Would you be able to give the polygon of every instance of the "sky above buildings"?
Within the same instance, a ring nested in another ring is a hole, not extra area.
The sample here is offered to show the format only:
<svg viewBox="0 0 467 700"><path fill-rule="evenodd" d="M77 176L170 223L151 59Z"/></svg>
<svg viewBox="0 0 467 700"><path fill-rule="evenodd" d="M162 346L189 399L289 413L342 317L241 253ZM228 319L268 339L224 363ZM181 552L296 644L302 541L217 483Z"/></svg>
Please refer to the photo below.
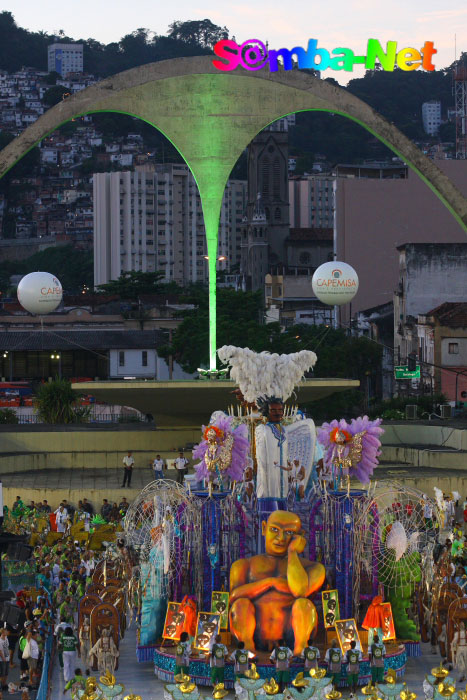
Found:
<svg viewBox="0 0 467 700"><path fill-rule="evenodd" d="M155 2L150 0L69 0L66 4L60 0L5 0L2 9L12 11L18 25L31 30L43 30L51 33L63 29L66 34L76 39L92 37L106 44L116 40L140 27L148 28L158 34L166 34L170 22L209 18L215 23L227 27L238 43L254 38L268 41L270 48L306 46L309 38L318 39L319 45L330 50L336 47L347 47L358 53L365 53L367 38L376 38L383 42L394 40L398 42L398 48L409 47L420 48L425 41L434 41L438 53L434 60L435 68L442 68L451 64L455 56L455 35L457 39L457 56L462 50L467 52L467 6L459 0L411 0L392 0L384 3L371 0L342 0L328 1L298 0L294 2L273 0L239 0L178 0L174 3ZM331 76L343 83L351 76L329 70L324 73L325 77Z"/></svg>

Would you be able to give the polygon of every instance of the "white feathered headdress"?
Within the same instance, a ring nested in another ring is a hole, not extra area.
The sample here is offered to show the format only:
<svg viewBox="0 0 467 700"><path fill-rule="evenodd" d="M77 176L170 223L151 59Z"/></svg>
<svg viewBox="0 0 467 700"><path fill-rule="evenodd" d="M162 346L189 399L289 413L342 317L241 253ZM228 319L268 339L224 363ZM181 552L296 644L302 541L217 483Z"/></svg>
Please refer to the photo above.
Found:
<svg viewBox="0 0 467 700"><path fill-rule="evenodd" d="M246 401L253 404L259 397L274 396L286 401L291 395L295 387L303 377L305 372L310 370L316 363L317 357L314 352L304 350L296 353L279 355L266 352L257 353L247 348L241 348L233 346L222 346L218 351L218 355L223 364L230 366L230 376L238 385Z"/></svg>

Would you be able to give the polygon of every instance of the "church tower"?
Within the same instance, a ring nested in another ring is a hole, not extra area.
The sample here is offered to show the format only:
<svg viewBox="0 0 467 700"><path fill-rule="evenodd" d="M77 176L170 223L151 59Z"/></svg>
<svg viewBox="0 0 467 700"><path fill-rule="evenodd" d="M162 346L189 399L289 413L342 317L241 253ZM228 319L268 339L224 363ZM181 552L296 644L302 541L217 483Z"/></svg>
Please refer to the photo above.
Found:
<svg viewBox="0 0 467 700"><path fill-rule="evenodd" d="M246 282L246 288L254 290L264 287L264 276L271 267L286 263L285 241L289 234L288 160L288 132L289 118L284 118L274 123L258 134L248 147L248 201L242 236L242 263L241 270ZM262 217L260 223L258 216Z"/></svg>

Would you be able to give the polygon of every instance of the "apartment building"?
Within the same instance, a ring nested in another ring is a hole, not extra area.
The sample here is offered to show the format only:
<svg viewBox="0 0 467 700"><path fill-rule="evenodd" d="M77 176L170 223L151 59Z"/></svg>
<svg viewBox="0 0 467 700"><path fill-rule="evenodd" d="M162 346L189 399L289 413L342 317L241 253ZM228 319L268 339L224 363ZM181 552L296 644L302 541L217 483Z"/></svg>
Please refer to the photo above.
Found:
<svg viewBox="0 0 467 700"><path fill-rule="evenodd" d="M83 44L75 44L55 43L48 46L48 72L54 71L58 73L64 78L68 75L74 73L79 73L83 72Z"/></svg>
<svg viewBox="0 0 467 700"><path fill-rule="evenodd" d="M135 172L96 173L93 177L94 225L94 284L99 285L118 278L124 271L164 271L165 281L174 281L182 285L193 282L206 282L208 275L207 250L202 207L196 183L187 164L157 164L136 167ZM240 260L240 227L246 203L246 181L229 181L223 201L220 219L218 256L224 258L218 265L220 270L230 271L231 267Z"/></svg>
<svg viewBox="0 0 467 700"><path fill-rule="evenodd" d="M422 104L422 117L424 132L432 136L437 133L441 124L441 101L431 100L433 101L426 102Z"/></svg>

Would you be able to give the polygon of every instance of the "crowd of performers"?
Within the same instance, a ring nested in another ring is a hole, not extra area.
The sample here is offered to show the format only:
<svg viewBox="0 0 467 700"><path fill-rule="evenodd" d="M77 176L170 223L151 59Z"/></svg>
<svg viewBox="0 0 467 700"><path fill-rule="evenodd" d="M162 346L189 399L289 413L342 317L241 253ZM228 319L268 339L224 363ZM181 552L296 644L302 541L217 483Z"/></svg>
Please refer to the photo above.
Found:
<svg viewBox="0 0 467 700"><path fill-rule="evenodd" d="M127 592L122 541L119 546L116 536L121 528L122 513L117 524L109 525L100 515L88 529L82 510L68 509L64 532L51 530L48 512L32 513L30 508L24 508L19 497L14 509L16 513L6 522L14 531L29 535L29 540L32 545L32 558L26 561L14 561L6 553L2 555L2 570L3 588L17 588L14 602L21 612L18 625L7 624L4 632L9 646L9 659L4 664L2 643L0 637L0 660L2 664L2 686L13 692L20 689L25 700L40 681L45 648L48 640L55 649L67 691L71 691L71 698L79 698L78 691L83 691L94 683L93 672L113 674L118 663L119 651L119 640L125 629ZM19 682L8 681L8 672L19 663L20 669Z"/></svg>
<svg viewBox="0 0 467 700"><path fill-rule="evenodd" d="M424 594L422 602L424 614L423 631L425 639L430 640L433 654L440 653L446 664L452 664L459 673L459 682L467 679L467 638L466 634L467 612L467 548L466 544L467 522L467 499L461 499L457 493L443 494L437 493L438 506L443 512L443 530L438 536L433 552L434 570L433 587Z"/></svg>

